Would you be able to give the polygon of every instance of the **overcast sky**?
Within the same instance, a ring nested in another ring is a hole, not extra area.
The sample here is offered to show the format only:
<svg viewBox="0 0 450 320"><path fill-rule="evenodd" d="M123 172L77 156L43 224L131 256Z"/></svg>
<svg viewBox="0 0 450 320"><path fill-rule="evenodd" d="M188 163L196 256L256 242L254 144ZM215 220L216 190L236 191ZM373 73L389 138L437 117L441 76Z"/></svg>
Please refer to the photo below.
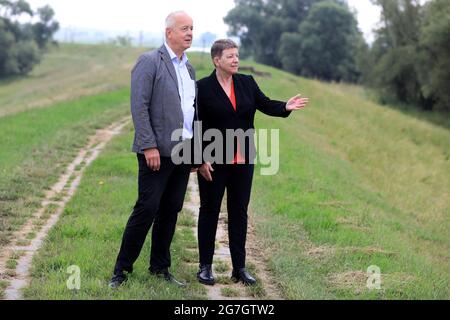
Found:
<svg viewBox="0 0 450 320"><path fill-rule="evenodd" d="M62 27L83 27L104 30L110 30L128 32L141 31L156 33L162 33L165 17L169 12L177 10L185 10L193 17L196 35L209 31L221 37L225 37L228 29L222 20L228 11L234 7L234 0L228 0L139 0L78 0L74 1L68 0L28 0L33 9L48 4L55 10L57 19ZM348 0L350 6L356 10L358 14L359 25L365 36L370 42L372 38L371 31L379 20L379 9L372 5L369 0Z"/></svg>

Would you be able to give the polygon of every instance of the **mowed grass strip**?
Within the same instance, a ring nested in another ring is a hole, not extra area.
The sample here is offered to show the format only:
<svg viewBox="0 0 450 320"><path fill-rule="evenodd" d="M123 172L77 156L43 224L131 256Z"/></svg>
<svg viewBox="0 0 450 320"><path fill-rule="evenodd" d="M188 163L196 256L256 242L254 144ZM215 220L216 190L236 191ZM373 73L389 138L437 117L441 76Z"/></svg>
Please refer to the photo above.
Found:
<svg viewBox="0 0 450 320"><path fill-rule="evenodd" d="M68 163L72 161L81 148L87 144L89 136L95 133L96 129L105 127L109 124L120 119L129 114L129 89L124 89L118 91L100 94L71 101L61 103L47 107L0 118L0 248L9 242L11 233L18 229L31 215L39 206L46 190L50 188L64 171Z"/></svg>
<svg viewBox="0 0 450 320"><path fill-rule="evenodd" d="M155 299L161 300L186 299L206 299L205 290L196 280L196 269L183 262L189 260L187 247L195 247L196 241L190 226L179 225L172 244L172 264L171 271L179 278L185 280L188 284L187 288L182 289L150 275L148 269L150 250L150 234L134 270L125 286L117 290L108 289L108 282L112 274L116 257L119 249L124 228L137 197L137 159L130 151L130 144L132 140L132 129L130 125L123 133L108 144L104 151L85 172L81 183L75 195L67 205L64 212L56 226L50 232L43 247L34 259L31 284L24 292L26 299ZM81 290L68 290L66 283L71 274L67 273L67 268L72 265L79 266L81 273Z"/></svg>
<svg viewBox="0 0 450 320"><path fill-rule="evenodd" d="M48 53L44 56L42 61L29 75L22 77L13 77L0 80L0 117L7 115L19 113L30 109L49 106L58 102L71 100L104 92L116 91L129 86L130 80L130 72L138 56L148 49L142 48L123 47L108 45L66 44L61 44L57 47L52 47Z"/></svg>
<svg viewBox="0 0 450 320"><path fill-rule="evenodd" d="M275 274L287 299L448 299L450 295L450 236L450 178L450 135L449 130L368 101L354 86L332 85L301 79L271 68L257 66L259 70L272 72L270 78L256 78L262 88L271 98L286 99L299 91L310 98L309 108L286 119L275 119L258 115L257 128L280 128L280 170L277 175L269 177L260 176L258 167L255 177L252 207L256 219L257 233L267 249L271 269ZM382 290L368 290L366 270L372 264L381 268Z"/></svg>
<svg viewBox="0 0 450 320"><path fill-rule="evenodd" d="M263 91L272 98L287 99L299 91L311 99L309 108L286 119L258 117L257 128L280 128L281 167L279 173L272 177L261 177L256 169L252 207L256 220L257 235L266 249L270 267L286 299L449 299L449 239L450 139L449 130L381 106L369 101L361 89L353 86L324 84L316 81L305 80L274 69L250 63L245 63L271 73L271 77L256 77ZM51 234L46 245L36 260L31 287L26 290L27 298L62 298L72 299L109 298L116 299L131 298L142 299L142 293L165 299L175 299L180 291L165 295L152 283L146 271L149 248L148 242L130 282L135 291L110 293L106 287L114 263L124 226L136 196L125 199L126 187L115 169L103 174L103 184L92 181L90 192L86 191L78 207L84 212L84 206L95 202L96 210L89 211L91 216L99 221L95 226L109 222L99 212L117 210L118 223L104 235L100 234L98 243L114 241L97 251L88 247L92 242L83 242L85 238L95 238L97 231L73 210L62 216L72 224L59 225ZM194 246L188 222L183 230L177 233L174 245L174 272L195 285L195 271L180 263L195 260L185 248ZM65 269L72 264L80 265L82 274L82 290L68 291L65 283L69 276ZM382 271L381 290L368 290L366 286L366 269L371 265L377 265ZM111 192L110 203L96 198L95 188L106 188L109 182L106 178L119 181L120 187ZM199 55L192 55L192 61L196 64L199 78L210 73L209 60ZM123 166L123 170L135 170L135 160L132 156ZM195 290L183 293L179 296L204 297ZM128 153L131 134L123 145L123 150ZM109 162L104 161L103 167L98 166L92 169L108 168ZM81 258L75 258L70 252L73 248ZM178 245L189 237L190 245ZM135 172L132 180L130 187L135 188ZM110 157L115 159L119 156L111 152ZM79 220L83 229L77 229Z"/></svg>

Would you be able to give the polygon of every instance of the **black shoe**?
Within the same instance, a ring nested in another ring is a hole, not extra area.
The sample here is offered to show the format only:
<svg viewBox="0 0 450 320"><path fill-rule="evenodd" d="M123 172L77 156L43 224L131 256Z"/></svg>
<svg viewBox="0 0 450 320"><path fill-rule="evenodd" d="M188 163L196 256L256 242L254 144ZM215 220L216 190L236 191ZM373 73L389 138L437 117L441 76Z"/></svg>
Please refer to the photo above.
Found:
<svg viewBox="0 0 450 320"><path fill-rule="evenodd" d="M119 275L114 275L110 281L108 286L112 289L116 289L121 286L121 285L127 281L127 278L125 274L121 274Z"/></svg>
<svg viewBox="0 0 450 320"><path fill-rule="evenodd" d="M232 273L232 277L231 277L234 282L238 282L240 281L242 282L246 285L253 285L256 283L256 279L249 274L244 267L239 269L233 269Z"/></svg>
<svg viewBox="0 0 450 320"><path fill-rule="evenodd" d="M200 264L199 268L200 268L197 274L197 279L198 279L200 283L207 285L213 285L215 284L215 280L212 271L212 265L210 264L206 264L204 265Z"/></svg>
<svg viewBox="0 0 450 320"><path fill-rule="evenodd" d="M173 284L179 287L186 287L186 284L178 280L166 269L160 270L150 269L150 274L151 274L159 278L161 278L168 282Z"/></svg>

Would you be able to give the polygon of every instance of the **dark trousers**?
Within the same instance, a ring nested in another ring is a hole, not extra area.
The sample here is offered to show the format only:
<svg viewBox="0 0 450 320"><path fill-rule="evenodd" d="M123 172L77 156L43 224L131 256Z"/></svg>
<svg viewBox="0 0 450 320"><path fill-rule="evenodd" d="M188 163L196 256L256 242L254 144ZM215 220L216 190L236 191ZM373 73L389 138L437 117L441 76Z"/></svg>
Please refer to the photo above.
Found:
<svg viewBox="0 0 450 320"><path fill-rule="evenodd" d="M228 231L229 237L230 252L234 269L244 268L246 252L245 247L247 231L248 209L250 198L254 167L252 164L244 164L234 165L231 164L227 165L213 165L214 171L212 174L213 182L206 181L199 173L198 175L199 187L201 202L198 225L198 236L200 260L200 264L212 264L215 246L215 239L221 205L225 189L227 190Z"/></svg>
<svg viewBox="0 0 450 320"><path fill-rule="evenodd" d="M150 228L153 223L150 262L150 270L163 270L169 268L171 264L170 247L175 230L178 214L182 209L190 173L191 165L174 165L170 158L161 157L161 166L160 171L155 172L148 168L144 154L138 154L139 171L138 180L138 199L124 231L121 247L117 259L114 271L115 274L121 274L125 271L132 272L134 263L138 257Z"/></svg>

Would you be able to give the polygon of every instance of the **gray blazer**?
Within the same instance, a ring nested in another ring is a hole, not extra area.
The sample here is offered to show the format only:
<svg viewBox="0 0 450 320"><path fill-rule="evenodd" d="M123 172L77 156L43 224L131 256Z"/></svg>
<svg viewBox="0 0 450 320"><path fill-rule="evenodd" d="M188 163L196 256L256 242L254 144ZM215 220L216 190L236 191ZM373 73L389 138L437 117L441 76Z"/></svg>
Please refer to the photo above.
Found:
<svg viewBox="0 0 450 320"><path fill-rule="evenodd" d="M171 142L171 135L174 130L183 128L184 120L178 88L178 83L175 69L165 46L163 45L159 49L142 54L138 59L136 64L131 73L131 110L135 131L134 141L132 151L136 153L143 153L144 149L154 148L158 148L161 156L170 158L173 147L179 143L179 141ZM188 62L187 66L191 79L195 81L195 70ZM194 120L198 119L196 107Z"/></svg>

